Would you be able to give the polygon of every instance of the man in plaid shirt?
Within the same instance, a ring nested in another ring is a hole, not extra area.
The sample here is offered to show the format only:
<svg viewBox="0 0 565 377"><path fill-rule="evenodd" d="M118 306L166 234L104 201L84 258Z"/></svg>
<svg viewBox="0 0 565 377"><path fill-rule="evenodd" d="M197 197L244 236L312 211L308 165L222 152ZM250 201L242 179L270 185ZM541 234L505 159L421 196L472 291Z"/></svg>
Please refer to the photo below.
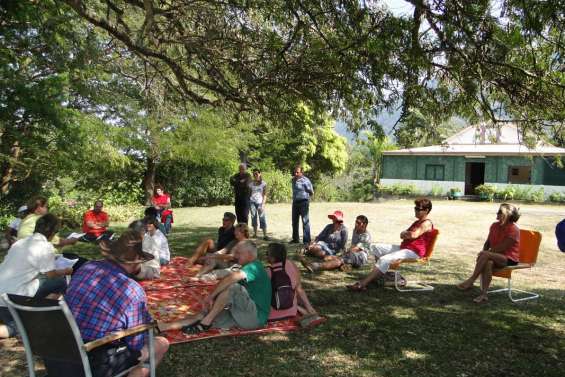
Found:
<svg viewBox="0 0 565 377"><path fill-rule="evenodd" d="M144 253L141 248L141 239L135 231L126 231L118 241L112 244L105 260L85 263L73 276L64 298L75 318L83 339L86 342L101 338L111 333L151 322L152 319L147 309L147 299L143 288L134 280L129 277L139 272L142 263L153 258L152 254ZM127 337L106 347L102 347L90 352L89 356L94 376L114 375L148 358L147 333ZM160 362L168 348L168 341L161 337L155 337L156 362ZM139 367L130 372L129 376L146 376L148 372L147 368Z"/></svg>

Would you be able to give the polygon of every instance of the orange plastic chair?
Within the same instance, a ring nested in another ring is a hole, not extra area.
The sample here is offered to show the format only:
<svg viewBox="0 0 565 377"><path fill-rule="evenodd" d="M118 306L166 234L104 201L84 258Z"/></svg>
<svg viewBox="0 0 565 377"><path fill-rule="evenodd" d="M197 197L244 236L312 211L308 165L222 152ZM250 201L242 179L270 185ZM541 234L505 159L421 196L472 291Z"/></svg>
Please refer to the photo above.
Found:
<svg viewBox="0 0 565 377"><path fill-rule="evenodd" d="M490 290L487 293L493 293L508 292L509 299L513 302L518 302L540 298L540 295L535 293L512 288L512 272L515 270L531 268L536 264L537 258L542 237L539 232L535 231L520 229L519 263L515 266L511 266L500 269L493 270L493 277L497 277L506 278L508 281L508 287L500 289ZM514 299L512 295L515 291L527 295L524 297Z"/></svg>
<svg viewBox="0 0 565 377"><path fill-rule="evenodd" d="M433 291L434 287L428 284L421 282L414 282L410 284L415 285L421 286L417 288L403 288L399 285L400 277L399 269L401 265L405 263L409 263L416 264L422 266L429 266L429 261L434 250L438 235L439 235L439 229L435 228L430 231L432 234L428 247L426 249L426 254L418 259L405 259L399 260L395 262L390 265L390 270L393 270L395 274L395 287L397 291L402 292L425 291Z"/></svg>

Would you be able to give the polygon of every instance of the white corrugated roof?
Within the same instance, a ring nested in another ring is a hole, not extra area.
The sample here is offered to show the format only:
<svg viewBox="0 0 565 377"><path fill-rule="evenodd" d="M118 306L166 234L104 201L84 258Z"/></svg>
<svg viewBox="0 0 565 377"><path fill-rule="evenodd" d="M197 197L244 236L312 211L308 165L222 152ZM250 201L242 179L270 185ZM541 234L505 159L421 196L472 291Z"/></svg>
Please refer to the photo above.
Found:
<svg viewBox="0 0 565 377"><path fill-rule="evenodd" d="M478 124L480 125L470 126L447 139L443 145L438 145L397 150L387 151L383 155L441 155L464 156L501 156L520 155L524 156L539 155L565 155L565 149L540 141L535 148L531 149L522 143L522 138L519 130L514 124L506 124L498 128L489 128L484 124Z"/></svg>

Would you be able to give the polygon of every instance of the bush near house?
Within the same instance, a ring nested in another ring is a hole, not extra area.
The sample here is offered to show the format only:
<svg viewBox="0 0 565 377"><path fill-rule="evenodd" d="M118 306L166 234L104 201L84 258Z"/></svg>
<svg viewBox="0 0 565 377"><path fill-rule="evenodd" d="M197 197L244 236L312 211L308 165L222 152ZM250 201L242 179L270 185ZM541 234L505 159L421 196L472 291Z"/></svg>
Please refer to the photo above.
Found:
<svg viewBox="0 0 565 377"><path fill-rule="evenodd" d="M496 199L504 201L509 200L519 200L535 202L543 202L545 197L543 188L536 189L529 187L523 187L510 185L499 188L493 185L485 184L476 187L475 192L480 196L482 200L492 200ZM550 196L549 200L554 201Z"/></svg>
<svg viewBox="0 0 565 377"><path fill-rule="evenodd" d="M380 184L376 186L379 193L397 196L415 196L421 194L420 192L414 184L407 184L397 183L389 186Z"/></svg>

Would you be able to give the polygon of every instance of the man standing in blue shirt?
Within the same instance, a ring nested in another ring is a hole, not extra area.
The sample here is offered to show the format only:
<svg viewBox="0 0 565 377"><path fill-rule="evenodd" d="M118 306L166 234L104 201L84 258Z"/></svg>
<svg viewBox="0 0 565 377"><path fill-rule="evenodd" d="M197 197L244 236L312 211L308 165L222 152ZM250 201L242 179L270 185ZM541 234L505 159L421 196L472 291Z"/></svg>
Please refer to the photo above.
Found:
<svg viewBox="0 0 565 377"><path fill-rule="evenodd" d="M292 186L292 194L293 198L292 209L292 243L299 243L299 232L298 227L299 217L302 217L303 233L303 243L307 244L311 241L309 219L309 204L310 198L314 193L311 181L303 175L302 166L296 166L293 173Z"/></svg>

